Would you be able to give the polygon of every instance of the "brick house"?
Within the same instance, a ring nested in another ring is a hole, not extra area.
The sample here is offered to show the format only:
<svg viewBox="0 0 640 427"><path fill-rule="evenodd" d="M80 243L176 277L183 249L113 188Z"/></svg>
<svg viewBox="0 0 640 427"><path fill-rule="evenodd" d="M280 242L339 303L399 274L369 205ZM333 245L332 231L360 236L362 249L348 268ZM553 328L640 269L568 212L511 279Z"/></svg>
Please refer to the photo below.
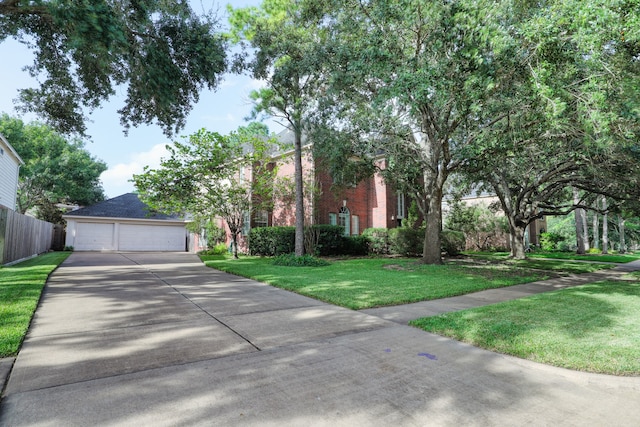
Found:
<svg viewBox="0 0 640 427"><path fill-rule="evenodd" d="M311 146L303 142L303 174L305 178L305 221L306 225L317 224L328 224L344 226L345 235L360 235L365 228L390 228L397 227L405 216L408 208L403 195L399 194L384 182L381 176L377 174L347 188L337 188L331 176L312 155ZM281 191L275 196L273 210L255 212L245 226L245 237L251 228L269 226L293 226L295 222L295 195L291 187L290 191ZM276 181L281 185L288 182L292 188L294 180L293 150L275 153L272 159L274 167L278 168ZM281 142L288 144L293 142L293 132L288 129L277 135ZM248 168L241 168L239 172L242 180L253 180L253 171ZM385 159L380 159L378 166L384 168ZM247 246L243 238L239 246Z"/></svg>
<svg viewBox="0 0 640 427"><path fill-rule="evenodd" d="M303 151L302 164L305 183L305 225L322 224L341 225L345 230L345 235L358 235L368 228L394 228L402 225L402 221L406 218L411 200L403 194L396 191L384 181L379 173L346 188L335 186L333 178L313 156L310 143L305 143L303 135ZM273 209L268 211L257 211L245 219L245 227L239 241L240 249L246 249L246 238L251 228L270 226L293 226L295 222L295 194L292 189L275 197ZM272 159L273 167L278 167L276 182L289 182L293 187L295 167L293 161L293 149L287 151L274 153ZM474 192L461 200L468 205L487 205L498 202L497 195L486 193L478 194ZM531 223L527 231L527 240L529 244L538 245L540 233L546 231L546 222L544 218ZM291 130L287 129L276 136L284 145L293 146L294 135ZM249 182L254 179L252 169L242 167L239 171L241 180ZM508 234L500 235L501 246L508 247L509 243ZM377 169L384 169L386 160L381 156L377 161ZM448 207L446 201L442 208L445 215ZM219 226L226 229L225 223L221 220ZM504 215L500 210L496 215Z"/></svg>

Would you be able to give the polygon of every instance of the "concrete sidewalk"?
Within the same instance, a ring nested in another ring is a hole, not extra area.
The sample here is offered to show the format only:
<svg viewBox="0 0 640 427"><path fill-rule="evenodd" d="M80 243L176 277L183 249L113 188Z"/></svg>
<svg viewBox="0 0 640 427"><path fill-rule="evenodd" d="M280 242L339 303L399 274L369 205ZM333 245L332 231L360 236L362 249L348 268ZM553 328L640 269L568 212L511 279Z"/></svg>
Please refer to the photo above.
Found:
<svg viewBox="0 0 640 427"><path fill-rule="evenodd" d="M0 426L141 425L168 426L181 425L411 425L636 425L640 416L640 378L624 378L574 372L488 352L365 313L339 308L249 280L206 269L193 254L113 254L75 253L50 277L41 303L10 376L0 407Z"/></svg>
<svg viewBox="0 0 640 427"><path fill-rule="evenodd" d="M433 316L447 312L463 310L467 309L525 297L537 294L604 280L621 280L628 272L640 270L640 260L617 266L612 269L577 275L572 275L565 277L539 281L502 288L487 290L459 296L404 305L378 308L363 310L361 312L369 314L401 324L406 324L410 321L422 317Z"/></svg>

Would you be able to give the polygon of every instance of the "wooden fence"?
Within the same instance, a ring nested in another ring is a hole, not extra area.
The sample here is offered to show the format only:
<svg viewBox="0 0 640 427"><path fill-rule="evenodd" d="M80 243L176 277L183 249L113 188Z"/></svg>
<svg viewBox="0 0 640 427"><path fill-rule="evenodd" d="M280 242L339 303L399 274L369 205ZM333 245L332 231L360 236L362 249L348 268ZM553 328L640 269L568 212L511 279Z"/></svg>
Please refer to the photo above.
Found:
<svg viewBox="0 0 640 427"><path fill-rule="evenodd" d="M47 251L52 248L53 230L53 224L20 214L5 208L0 208L0 265L27 258Z"/></svg>

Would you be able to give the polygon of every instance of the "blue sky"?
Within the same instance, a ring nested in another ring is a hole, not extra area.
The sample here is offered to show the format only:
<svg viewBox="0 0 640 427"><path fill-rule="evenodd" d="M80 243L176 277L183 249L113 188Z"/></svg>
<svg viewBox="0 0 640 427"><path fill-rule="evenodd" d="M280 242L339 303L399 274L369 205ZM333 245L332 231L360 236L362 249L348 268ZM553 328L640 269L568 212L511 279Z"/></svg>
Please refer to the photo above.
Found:
<svg viewBox="0 0 640 427"><path fill-rule="evenodd" d="M129 181L134 173L140 173L145 165L157 166L160 158L165 155L164 146L171 141L165 137L159 127L153 126L129 129L128 137L124 135L117 111L123 104L125 90L123 87L118 94L90 115L91 121L87 126L91 140L86 142L86 148L94 157L107 163L109 169L100 177L108 199L134 190L133 185ZM179 135L187 135L201 128L226 134L246 124L244 118L248 116L252 108L248 96L251 91L261 86L261 82L253 80L247 76L227 75L216 92L206 91L201 92L200 100L190 113L185 127ZM0 44L0 58L3 58L0 70L0 111L20 117L26 122L38 119L32 115L18 115L15 110L13 100L17 98L18 89L37 86L37 81L21 68L33 62L33 55L26 46L13 40L6 40ZM238 0L229 2L235 7L241 7L260 4L260 0ZM283 128L270 120L267 124L271 131L278 132ZM194 1L194 8L199 11L202 6ZM220 13L224 13L225 7L219 7Z"/></svg>

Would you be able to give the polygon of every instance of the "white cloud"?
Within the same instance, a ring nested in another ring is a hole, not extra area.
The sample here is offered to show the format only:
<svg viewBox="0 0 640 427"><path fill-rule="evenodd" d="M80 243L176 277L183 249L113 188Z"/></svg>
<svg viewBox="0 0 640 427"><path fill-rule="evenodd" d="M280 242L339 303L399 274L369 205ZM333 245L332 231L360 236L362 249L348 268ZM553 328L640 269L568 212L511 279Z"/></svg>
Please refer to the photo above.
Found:
<svg viewBox="0 0 640 427"><path fill-rule="evenodd" d="M218 87L218 90L226 89L227 88L232 88L236 86L238 84L237 83L236 79L230 78L226 78L222 80Z"/></svg>
<svg viewBox="0 0 640 427"><path fill-rule="evenodd" d="M133 183L129 182L132 178L134 174L139 174L143 172L145 166L152 168L158 167L162 158L168 157L168 153L166 149L166 144L157 144L147 151L134 153L130 155L130 161L125 163L119 163L108 168L100 177L106 194L110 197L114 197L134 190Z"/></svg>
<svg viewBox="0 0 640 427"><path fill-rule="evenodd" d="M257 90L262 88L266 86L266 82L263 80L252 79L243 87L246 89L253 90Z"/></svg>

